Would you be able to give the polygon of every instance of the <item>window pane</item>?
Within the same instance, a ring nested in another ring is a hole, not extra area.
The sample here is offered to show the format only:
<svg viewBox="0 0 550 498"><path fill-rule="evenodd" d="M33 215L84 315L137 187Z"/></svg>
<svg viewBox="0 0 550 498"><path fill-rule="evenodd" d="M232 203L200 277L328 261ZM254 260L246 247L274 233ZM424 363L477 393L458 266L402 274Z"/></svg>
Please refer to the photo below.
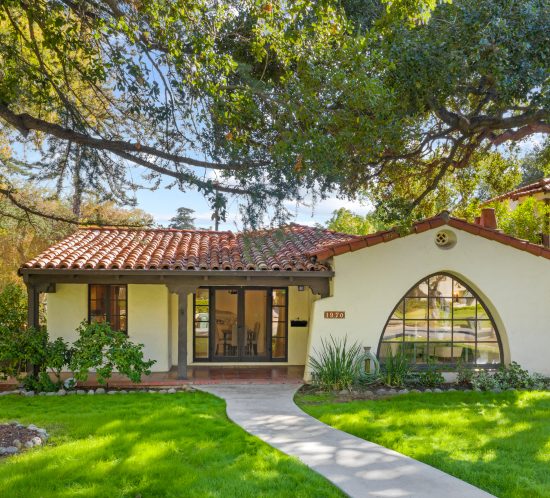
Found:
<svg viewBox="0 0 550 498"><path fill-rule="evenodd" d="M286 306L286 289L273 289L272 294L273 305Z"/></svg>
<svg viewBox="0 0 550 498"><path fill-rule="evenodd" d="M459 282L455 280L453 282L453 298L470 298L474 297L472 293L463 285Z"/></svg>
<svg viewBox="0 0 550 498"><path fill-rule="evenodd" d="M481 303L478 300L477 307L477 318L480 319L489 319L489 316L487 312Z"/></svg>
<svg viewBox="0 0 550 498"><path fill-rule="evenodd" d="M404 301L405 300L401 301L394 311L391 317L393 319L402 319L404 316Z"/></svg>
<svg viewBox="0 0 550 498"><path fill-rule="evenodd" d="M245 290L244 293L244 347L243 354L249 357L258 356L265 356L267 353L266 341L267 337L267 305L268 295L266 290Z"/></svg>
<svg viewBox="0 0 550 498"><path fill-rule="evenodd" d="M429 298L429 318L436 319L452 319L452 302L451 298Z"/></svg>
<svg viewBox="0 0 550 498"><path fill-rule="evenodd" d="M496 364L500 363L500 354L499 350L498 343L478 343L477 345L476 364Z"/></svg>
<svg viewBox="0 0 550 498"><path fill-rule="evenodd" d="M453 350L455 361L456 362L460 361L464 363L473 364L475 361L475 343L456 343L455 341Z"/></svg>
<svg viewBox="0 0 550 498"><path fill-rule="evenodd" d="M407 293L407 297L424 297L428 296L428 282L427 280L422 282L417 285Z"/></svg>
<svg viewBox="0 0 550 498"><path fill-rule="evenodd" d="M272 359L281 359L285 358L286 352L286 338L276 337L272 337Z"/></svg>
<svg viewBox="0 0 550 498"><path fill-rule="evenodd" d="M409 319L413 319L422 320L428 318L428 302L427 298L405 298L405 318Z"/></svg>
<svg viewBox="0 0 550 498"><path fill-rule="evenodd" d="M416 321L406 320L404 329L405 341L413 341L420 340L427 341L427 332L428 328L427 321Z"/></svg>
<svg viewBox="0 0 550 498"><path fill-rule="evenodd" d="M436 343L434 344L430 343L429 348L429 354L430 358L434 359L438 363L451 363L457 359L453 359L453 355L459 357L461 353L461 348L457 347L453 348L452 343Z"/></svg>
<svg viewBox="0 0 550 498"><path fill-rule="evenodd" d="M429 321L429 338L430 342L434 341L452 341L452 321L448 320L442 321Z"/></svg>
<svg viewBox="0 0 550 498"><path fill-rule="evenodd" d="M453 314L454 319L476 319L476 298L455 298L453 301Z"/></svg>
<svg viewBox="0 0 550 498"><path fill-rule="evenodd" d="M490 320L479 320L477 323L477 341L497 341L496 331L495 331L493 326Z"/></svg>
<svg viewBox="0 0 550 498"><path fill-rule="evenodd" d="M279 321L286 322L286 307L278 306L273 306L272 311L272 321Z"/></svg>
<svg viewBox="0 0 550 498"><path fill-rule="evenodd" d="M403 351L411 363L420 364L426 363L428 349L428 345L425 343L409 343L405 342L403 345Z"/></svg>
<svg viewBox="0 0 550 498"><path fill-rule="evenodd" d="M390 320L387 325L383 337L382 341L403 341L403 320Z"/></svg>
<svg viewBox="0 0 550 498"><path fill-rule="evenodd" d="M205 359L209 357L209 341L208 336L204 337L205 336L195 337L195 357L198 358Z"/></svg>
<svg viewBox="0 0 550 498"><path fill-rule="evenodd" d="M430 296L437 297L452 297L453 287L453 280L451 277L444 275L436 275L429 278L429 290Z"/></svg>
<svg viewBox="0 0 550 498"><path fill-rule="evenodd" d="M475 341L476 329L476 324L475 320L456 320L456 318L453 322L454 341Z"/></svg>

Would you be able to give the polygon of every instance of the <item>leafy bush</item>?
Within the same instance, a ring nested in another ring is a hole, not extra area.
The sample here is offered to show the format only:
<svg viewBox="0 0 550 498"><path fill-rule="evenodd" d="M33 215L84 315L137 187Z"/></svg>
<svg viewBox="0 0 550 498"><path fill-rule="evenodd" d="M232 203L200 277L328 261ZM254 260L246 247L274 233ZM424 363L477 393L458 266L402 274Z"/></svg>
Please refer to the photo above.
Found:
<svg viewBox="0 0 550 498"><path fill-rule="evenodd" d="M13 377L19 379L26 373L30 363L40 368L44 363L46 354L47 332L44 327L40 329L26 328L12 328L4 325L0 325L0 377L4 378Z"/></svg>
<svg viewBox="0 0 550 498"><path fill-rule="evenodd" d="M18 285L12 283L7 285L0 293L0 326L7 328L13 331L17 331L26 328L27 324L27 297L25 291Z"/></svg>
<svg viewBox="0 0 550 498"><path fill-rule="evenodd" d="M460 385L465 386L471 386L472 380L475 372L471 367L466 364L463 360L459 360L457 367L457 378L456 382Z"/></svg>
<svg viewBox="0 0 550 498"><path fill-rule="evenodd" d="M474 389L478 389L483 391L487 391L498 388L501 388L499 384L495 378L493 374L485 370L481 370L475 372L472 377L471 384Z"/></svg>
<svg viewBox="0 0 550 498"><path fill-rule="evenodd" d="M409 376L411 368L409 359L405 353L401 350L394 354L390 346L388 346L386 358L384 363L382 366L382 378L385 384L391 387L403 387L408 376Z"/></svg>
<svg viewBox="0 0 550 498"><path fill-rule="evenodd" d="M545 379L540 375L535 373L531 374L520 366L517 362L513 362L508 366L502 366L493 374L483 370L473 372L471 383L473 387L482 390L502 389L503 390L512 388L517 389L544 389L546 385Z"/></svg>
<svg viewBox="0 0 550 498"><path fill-rule="evenodd" d="M79 337L74 343L71 352L69 367L78 381L86 381L90 370L95 369L97 380L100 384L106 384L115 370L124 375L134 382L140 382L142 375L150 374L150 367L156 362L152 360L145 361L143 355L143 344L133 344L125 334L112 330L107 323L91 323L83 322L77 330Z"/></svg>
<svg viewBox="0 0 550 498"><path fill-rule="evenodd" d="M443 384L445 380L441 372L439 367L436 362L433 358L429 358L427 364L427 369L419 373L418 380L421 385L428 388L432 388L437 387Z"/></svg>
<svg viewBox="0 0 550 498"><path fill-rule="evenodd" d="M526 370L521 368L521 366L516 362L512 362L508 367L502 366L494 375L495 380L502 389L514 388L519 389L525 388L528 389L539 389L544 388L544 380L539 374L531 374Z"/></svg>
<svg viewBox="0 0 550 498"><path fill-rule="evenodd" d="M331 336L329 341L321 340L321 351L314 350L314 356L310 357L309 362L312 372L313 382L324 390L350 390L354 382L358 379L360 370L360 361L362 357L361 348L357 342L348 347L347 342L347 337L340 341L335 339Z"/></svg>

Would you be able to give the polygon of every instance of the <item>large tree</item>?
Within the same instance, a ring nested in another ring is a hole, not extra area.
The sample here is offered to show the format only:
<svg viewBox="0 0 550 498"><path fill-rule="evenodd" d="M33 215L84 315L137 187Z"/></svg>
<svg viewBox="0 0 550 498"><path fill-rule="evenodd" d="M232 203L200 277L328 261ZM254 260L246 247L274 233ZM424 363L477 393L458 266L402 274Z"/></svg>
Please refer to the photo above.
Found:
<svg viewBox="0 0 550 498"><path fill-rule="evenodd" d="M272 2L261 0L151 0L145 3L123 0L6 0L0 7L0 116L6 125L3 133L33 149L32 162L15 148L8 158L20 167L30 167L36 177L70 182L74 190L90 188L125 203L140 185L155 189L167 177L177 189L198 188L222 213L228 195L239 196L250 222L258 223L263 212L284 219L286 199L299 199L307 192L321 198L333 191L345 196L368 195L376 204L392 201L396 216L418 212L443 182L479 165L488 149L514 143L550 130L548 88L550 51L548 0L458 0L444 4L433 0L389 2L366 0Z"/></svg>

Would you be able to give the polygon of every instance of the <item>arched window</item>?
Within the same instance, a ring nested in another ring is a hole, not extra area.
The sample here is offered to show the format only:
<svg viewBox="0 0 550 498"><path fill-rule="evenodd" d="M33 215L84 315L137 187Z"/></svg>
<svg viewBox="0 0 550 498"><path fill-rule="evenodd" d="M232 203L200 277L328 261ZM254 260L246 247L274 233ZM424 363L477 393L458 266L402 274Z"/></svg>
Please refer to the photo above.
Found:
<svg viewBox="0 0 550 498"><path fill-rule="evenodd" d="M460 362L472 365L499 365L502 361L502 351L499 335L494 322L487 308L479 297L463 282L451 275L440 273L429 276L412 287L394 309L387 322L379 344L378 355L382 363L390 353L405 353L412 363L420 366L427 363L429 358L440 364L455 365Z"/></svg>

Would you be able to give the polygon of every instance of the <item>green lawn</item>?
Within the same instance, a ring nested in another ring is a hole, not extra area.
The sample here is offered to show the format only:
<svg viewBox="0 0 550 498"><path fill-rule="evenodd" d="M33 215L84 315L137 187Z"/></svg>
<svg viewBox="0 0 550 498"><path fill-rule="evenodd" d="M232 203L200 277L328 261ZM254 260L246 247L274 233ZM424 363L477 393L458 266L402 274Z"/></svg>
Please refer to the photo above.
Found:
<svg viewBox="0 0 550 498"><path fill-rule="evenodd" d="M0 496L13 498L84 497L252 497L265 496L342 497L341 493L327 481L294 459L288 457L246 433L226 418L224 401L204 393L196 392L170 395L140 393L111 396L34 397L7 396L0 398L0 422L16 420L46 428L52 437L45 448L31 450L16 457L0 460Z"/></svg>
<svg viewBox="0 0 550 498"><path fill-rule="evenodd" d="M499 497L550 497L550 392L465 393L452 392L437 394L410 394L377 401L355 401L344 403L333 403L331 396L298 395L296 401L309 414L334 427L395 450L431 465L477 486Z"/></svg>

